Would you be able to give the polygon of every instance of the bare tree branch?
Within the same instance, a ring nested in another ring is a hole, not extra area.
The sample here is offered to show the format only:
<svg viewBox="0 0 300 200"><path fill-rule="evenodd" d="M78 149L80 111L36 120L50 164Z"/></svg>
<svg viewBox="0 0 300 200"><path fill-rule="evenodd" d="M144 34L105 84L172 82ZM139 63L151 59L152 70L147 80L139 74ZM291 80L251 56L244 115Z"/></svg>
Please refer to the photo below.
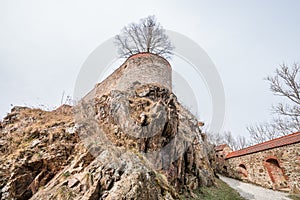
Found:
<svg viewBox="0 0 300 200"><path fill-rule="evenodd" d="M281 65L279 69L276 69L274 77L269 76L265 79L270 82L270 90L276 95L286 97L293 103L297 104L299 107L300 103L300 95L299 93L300 89L300 85L299 78L296 76L300 76L298 74L300 67L298 64L294 64L291 70L284 64L282 65Z"/></svg>
<svg viewBox="0 0 300 200"><path fill-rule="evenodd" d="M245 148L248 146L250 146L250 144L244 136L242 136L238 135L236 139L236 148L237 150Z"/></svg>
<svg viewBox="0 0 300 200"><path fill-rule="evenodd" d="M247 129L250 135L250 137L253 143L255 144L264 142L268 140L274 139L280 136L281 135L272 124L266 123L260 123L262 124L257 124L253 126L248 126Z"/></svg>
<svg viewBox="0 0 300 200"><path fill-rule="evenodd" d="M271 92L275 95L281 96L286 98L289 102L285 104L281 103L275 106L272 106L273 114L275 114L275 117L271 123L263 123L256 125L247 127L247 129L253 142L256 143L260 143L281 136L295 132L300 131L300 93L299 95L300 87L300 79L299 75L300 65L295 63L290 69L285 63L279 67L281 68L276 69L274 76L269 76L265 79L270 83L270 88Z"/></svg>
<svg viewBox="0 0 300 200"><path fill-rule="evenodd" d="M215 146L223 144L228 144L232 150L237 150L250 146L250 142L243 136L238 135L236 138L235 138L230 131L226 131L228 132L218 133L220 132L214 133L208 132L206 133L208 140L210 143L215 145Z"/></svg>
<svg viewBox="0 0 300 200"><path fill-rule="evenodd" d="M237 150L237 146L236 141L231 132L229 131L225 132L224 133L224 143L228 144L231 148L231 149L236 150Z"/></svg>
<svg viewBox="0 0 300 200"><path fill-rule="evenodd" d="M134 23L130 24L122 29L120 34L115 37L115 42L118 47L118 51L121 57L129 57L129 56L137 53L146 52L156 54L168 58L173 54L172 51L174 48L164 30L160 24L156 22L155 16L150 16L141 20L138 24Z"/></svg>

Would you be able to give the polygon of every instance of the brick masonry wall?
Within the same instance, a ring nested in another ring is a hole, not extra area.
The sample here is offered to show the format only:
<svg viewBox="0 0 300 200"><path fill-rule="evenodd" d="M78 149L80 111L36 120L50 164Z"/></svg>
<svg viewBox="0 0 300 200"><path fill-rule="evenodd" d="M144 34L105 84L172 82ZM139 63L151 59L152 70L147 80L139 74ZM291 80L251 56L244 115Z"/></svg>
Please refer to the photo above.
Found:
<svg viewBox="0 0 300 200"><path fill-rule="evenodd" d="M93 90L86 95L83 99L92 99L95 97L99 97L108 92L112 90L117 90L124 91L132 87L136 84L157 84L166 88L172 91L172 70L170 65L167 60L159 56L149 53L140 53L130 57L116 70L110 76L100 83L97 84Z"/></svg>
<svg viewBox="0 0 300 200"><path fill-rule="evenodd" d="M288 145L258 152L246 155L231 158L227 159L225 165L227 169L227 175L232 177L241 179L245 181L254 183L265 187L274 189L279 190L287 190L293 193L300 194L300 143L296 143L294 144Z"/></svg>

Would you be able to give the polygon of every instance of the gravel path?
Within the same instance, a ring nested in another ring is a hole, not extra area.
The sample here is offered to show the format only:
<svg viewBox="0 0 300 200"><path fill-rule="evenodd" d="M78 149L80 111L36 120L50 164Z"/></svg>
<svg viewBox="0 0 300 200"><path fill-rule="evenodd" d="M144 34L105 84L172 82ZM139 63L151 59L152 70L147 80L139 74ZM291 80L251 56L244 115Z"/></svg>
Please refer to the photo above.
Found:
<svg viewBox="0 0 300 200"><path fill-rule="evenodd" d="M281 192L268 189L262 187L247 183L243 182L230 178L219 175L221 180L227 183L229 186L233 188L240 193L241 196L248 200L289 200L291 199L287 197L288 195L288 193Z"/></svg>

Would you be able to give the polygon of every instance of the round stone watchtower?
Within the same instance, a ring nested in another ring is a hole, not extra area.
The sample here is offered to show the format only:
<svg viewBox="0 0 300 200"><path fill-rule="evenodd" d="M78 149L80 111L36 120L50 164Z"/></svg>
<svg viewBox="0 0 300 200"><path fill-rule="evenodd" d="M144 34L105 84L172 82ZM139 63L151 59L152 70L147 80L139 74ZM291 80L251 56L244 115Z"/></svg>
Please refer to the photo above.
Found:
<svg viewBox="0 0 300 200"><path fill-rule="evenodd" d="M167 60L160 56L150 53L139 53L129 57L122 65L109 76L104 80L100 83L96 84L95 88L84 97L84 99L89 99L95 97L99 97L108 92L114 90L125 91L132 88L136 85L152 84L156 84L162 86L166 88L170 91L172 91L172 71L171 66Z"/></svg>
<svg viewBox="0 0 300 200"><path fill-rule="evenodd" d="M147 84L158 84L167 88L171 91L172 89L172 70L170 65L168 61L161 57L154 54L148 53L140 53L132 56L128 58L120 68L124 72L123 76L121 76L119 81L120 85L118 86L120 90L125 90L131 87L133 82L138 82L142 84L142 85Z"/></svg>

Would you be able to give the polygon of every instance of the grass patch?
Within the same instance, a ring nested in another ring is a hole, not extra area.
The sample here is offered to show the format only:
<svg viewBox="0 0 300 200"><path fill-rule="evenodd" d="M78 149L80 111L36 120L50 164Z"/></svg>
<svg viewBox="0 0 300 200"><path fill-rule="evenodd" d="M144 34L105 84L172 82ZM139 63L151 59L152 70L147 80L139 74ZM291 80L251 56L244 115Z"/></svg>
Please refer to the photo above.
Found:
<svg viewBox="0 0 300 200"><path fill-rule="evenodd" d="M68 188L66 187L68 186L63 185L65 186L60 187L57 191L56 195L56 199L72 200L75 198L75 194Z"/></svg>
<svg viewBox="0 0 300 200"><path fill-rule="evenodd" d="M289 195L288 197L292 199L293 200L300 200L300 195Z"/></svg>
<svg viewBox="0 0 300 200"><path fill-rule="evenodd" d="M62 174L65 178L66 178L70 176L71 175L69 171L67 171Z"/></svg>
<svg viewBox="0 0 300 200"><path fill-rule="evenodd" d="M216 179L216 186L208 187L203 187L196 191L193 192L198 196L194 199L203 200L245 200L244 198L240 196L238 192L227 185L226 183L219 179ZM182 199L189 199L191 198L182 197Z"/></svg>

